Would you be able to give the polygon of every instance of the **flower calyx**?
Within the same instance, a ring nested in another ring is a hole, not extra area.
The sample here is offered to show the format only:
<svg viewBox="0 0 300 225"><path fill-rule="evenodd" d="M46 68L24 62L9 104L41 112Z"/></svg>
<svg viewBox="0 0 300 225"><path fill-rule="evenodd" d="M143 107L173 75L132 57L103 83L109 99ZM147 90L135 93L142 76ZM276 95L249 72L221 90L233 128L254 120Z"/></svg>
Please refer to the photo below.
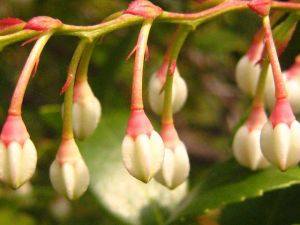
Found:
<svg viewBox="0 0 300 225"><path fill-rule="evenodd" d="M29 139L29 135L25 125L20 115L8 115L8 116L4 124L2 129L0 138L2 142L6 145L7 145L12 142L17 142L21 145L23 145L26 140Z"/></svg>
<svg viewBox="0 0 300 225"><path fill-rule="evenodd" d="M248 127L249 131L259 128L261 128L267 121L267 116L263 106L261 105L257 106L255 106L253 107L249 117L246 123L247 127Z"/></svg>
<svg viewBox="0 0 300 225"><path fill-rule="evenodd" d="M52 18L53 17L43 16L36 16L38 17L34 17L28 21L24 28L24 29L28 29L38 31L46 31L56 29L62 26L63 24L60 20Z"/></svg>
<svg viewBox="0 0 300 225"><path fill-rule="evenodd" d="M178 134L174 126L173 122L171 123L166 123L162 125L162 129L160 133L163 141L165 145L166 148L173 149L175 148L180 140L179 139Z"/></svg>
<svg viewBox="0 0 300 225"><path fill-rule="evenodd" d="M274 108L271 115L269 119L272 124L273 128L278 124L281 123L286 123L289 127L294 120L295 122L295 117L292 109L290 103L289 103L287 98L283 98L285 99L278 99L276 100Z"/></svg>
<svg viewBox="0 0 300 225"><path fill-rule="evenodd" d="M143 17L147 19L154 19L160 15L163 11L161 8L155 5L149 1L147 0L135 0L130 3L128 8L126 9L124 13L130 14Z"/></svg>
<svg viewBox="0 0 300 225"><path fill-rule="evenodd" d="M143 109L136 109L138 110L133 109L131 112L130 118L129 119L127 128L126 133L132 137L134 139L140 134L146 134L149 138L153 130L153 127L150 121L146 115Z"/></svg>

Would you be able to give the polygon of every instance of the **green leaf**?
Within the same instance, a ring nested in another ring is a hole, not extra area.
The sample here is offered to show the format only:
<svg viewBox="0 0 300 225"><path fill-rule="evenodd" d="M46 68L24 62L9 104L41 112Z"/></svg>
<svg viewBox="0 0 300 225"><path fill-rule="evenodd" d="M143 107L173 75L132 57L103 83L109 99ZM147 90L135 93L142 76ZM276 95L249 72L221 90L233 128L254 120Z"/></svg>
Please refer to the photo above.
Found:
<svg viewBox="0 0 300 225"><path fill-rule="evenodd" d="M148 184L143 183L130 176L123 166L121 158L121 143L124 136L128 117L127 113L114 111L103 115L103 118L95 134L90 138L84 142L80 143L80 148L87 163L90 170L91 180L91 190L95 195L103 207L109 212L118 218L129 224L165 224L166 216L169 210L173 207L186 195L187 187L186 183L182 185L175 190L171 191L153 180Z"/></svg>
<svg viewBox="0 0 300 225"><path fill-rule="evenodd" d="M191 217L209 212L212 209L218 208L231 203L243 201L247 199L263 195L265 192L288 187L292 185L300 183L300 168L296 167L291 169L286 172L281 172L274 167L264 171L253 172L238 165L234 160L231 160L222 164L215 166L203 182L193 189L178 207L173 212L169 222L175 221L183 217Z"/></svg>
<svg viewBox="0 0 300 225"><path fill-rule="evenodd" d="M223 225L258 225L294 225L299 224L300 220L300 216L299 212L300 204L299 198L300 192L300 188L299 184L294 186L283 190L278 190L267 193L261 198L257 198L249 200L245 202L232 204L224 208L220 217L220 223Z"/></svg>
<svg viewBox="0 0 300 225"><path fill-rule="evenodd" d="M0 211L0 218L1 224L10 225L14 224L15 225L35 225L36 223L33 218L29 215L18 211L7 208L1 208Z"/></svg>

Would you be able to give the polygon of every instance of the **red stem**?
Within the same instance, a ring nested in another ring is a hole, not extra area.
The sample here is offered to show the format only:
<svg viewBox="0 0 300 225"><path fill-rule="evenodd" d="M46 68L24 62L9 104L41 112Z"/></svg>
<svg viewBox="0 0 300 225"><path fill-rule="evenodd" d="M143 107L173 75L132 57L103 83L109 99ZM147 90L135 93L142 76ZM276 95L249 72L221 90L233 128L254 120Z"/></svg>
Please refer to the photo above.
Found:
<svg viewBox="0 0 300 225"><path fill-rule="evenodd" d="M273 39L269 16L265 16L263 19L263 24L265 31L265 39L268 53L271 65L274 78L275 88L276 100L288 98L287 97L287 93L284 80L280 66L277 53L275 44Z"/></svg>
<svg viewBox="0 0 300 225"><path fill-rule="evenodd" d="M12 97L10 107L8 111L9 115L21 115L21 109L24 96L27 87L29 82L29 80L33 71L36 67L36 63L38 63L39 59L41 53L43 48L51 36L51 33L47 33L39 38L32 49L23 69L20 75L15 89Z"/></svg>
<svg viewBox="0 0 300 225"><path fill-rule="evenodd" d="M132 95L131 106L131 110L138 110L143 109L142 89L143 71L144 62L145 58L145 54L147 47L147 43L150 30L153 20L145 20L141 29L136 47L136 51L134 69L133 74Z"/></svg>

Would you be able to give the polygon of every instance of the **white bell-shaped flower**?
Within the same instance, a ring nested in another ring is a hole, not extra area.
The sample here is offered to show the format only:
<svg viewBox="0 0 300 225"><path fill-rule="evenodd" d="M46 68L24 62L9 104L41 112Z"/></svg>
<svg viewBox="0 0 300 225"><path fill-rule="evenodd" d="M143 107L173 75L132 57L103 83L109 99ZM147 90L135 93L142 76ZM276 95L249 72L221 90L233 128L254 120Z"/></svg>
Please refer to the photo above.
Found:
<svg viewBox="0 0 300 225"><path fill-rule="evenodd" d="M0 148L0 180L11 186L14 189L18 188L28 181L33 175L35 171L37 162L37 154L36 149L33 143L30 138L25 126L24 122L20 116L15 116L9 115L4 125L1 133Z"/></svg>
<svg viewBox="0 0 300 225"><path fill-rule="evenodd" d="M149 86L149 101L151 109L157 114L161 115L163 108L164 97L164 93L163 86L164 86L166 77L165 76L161 76L156 73L155 72L150 79ZM173 76L172 98L172 102L173 112L175 113L179 111L183 106L186 101L188 93L188 91L186 83L182 77L181 77L177 68L176 68Z"/></svg>
<svg viewBox="0 0 300 225"><path fill-rule="evenodd" d="M150 122L145 114L143 110L134 110L131 114L129 121L126 135L123 140L122 145L122 150L123 162L126 168L131 175L145 183L148 183L155 174L161 167L164 156L164 145L162 140L159 134L155 131L154 131Z"/></svg>
<svg viewBox="0 0 300 225"><path fill-rule="evenodd" d="M89 184L89 172L87 167L80 153L76 143L73 138L68 140L63 140L60 146L55 161L51 164L50 171L50 179L53 186L56 191L63 195L72 200L79 198L87 189Z"/></svg>
<svg viewBox="0 0 300 225"><path fill-rule="evenodd" d="M77 82L74 86L73 105L72 109L72 113L73 129L75 137L79 139L84 139L93 134L99 123L101 116L101 105L99 101L95 96L92 91L87 81L80 81L82 82ZM64 111L62 106L62 117Z"/></svg>
<svg viewBox="0 0 300 225"><path fill-rule="evenodd" d="M267 121L267 118L263 108L262 107L253 108L249 118L245 124L239 128L234 137L233 144L233 154L236 160L242 165L254 171L257 170L266 168L270 166L270 164L265 158L262 153L260 145L260 140L261 130L263 126Z"/></svg>
<svg viewBox="0 0 300 225"><path fill-rule="evenodd" d="M261 69L259 64L255 64L258 62L252 61L251 62L247 55L244 55L239 61L236 67L235 74L237 84L240 89L241 90L246 94L250 96L254 96L256 87Z"/></svg>
<svg viewBox="0 0 300 225"><path fill-rule="evenodd" d="M263 155L267 158L267 160L280 169L284 171L291 167L295 166L300 160L300 123L296 121L294 116L290 105L286 99L276 101L274 110L271 116L269 121L265 124L262 130L261 137L261 147Z"/></svg>
<svg viewBox="0 0 300 225"><path fill-rule="evenodd" d="M165 154L162 166L158 173L155 176L155 180L167 187L171 189L175 189L177 187L181 184L185 182L189 174L190 168L189 158L187 152L186 148L183 142L179 140L178 136L173 124L169 124L164 126L161 134L163 138L165 146Z"/></svg>

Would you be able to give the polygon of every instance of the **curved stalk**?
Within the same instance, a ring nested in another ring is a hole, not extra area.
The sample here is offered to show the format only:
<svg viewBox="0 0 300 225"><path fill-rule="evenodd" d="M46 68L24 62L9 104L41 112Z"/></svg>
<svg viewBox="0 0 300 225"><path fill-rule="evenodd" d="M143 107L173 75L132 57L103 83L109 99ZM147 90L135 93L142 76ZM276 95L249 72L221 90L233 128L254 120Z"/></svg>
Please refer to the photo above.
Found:
<svg viewBox="0 0 300 225"><path fill-rule="evenodd" d="M64 102L64 107L63 124L62 139L72 139L73 137L72 113L73 100L74 82L74 77L76 73L79 62L81 58L82 54L88 43L87 40L81 40L76 49L71 60L71 61L68 72L68 77L71 77L72 79L65 93Z"/></svg>
<svg viewBox="0 0 300 225"><path fill-rule="evenodd" d="M76 72L76 82L82 82L87 80L88 78L88 70L91 57L95 46L95 42L91 43L88 43L85 48L82 54L82 56L80 60L80 62L78 66L78 70Z"/></svg>
<svg viewBox="0 0 300 225"><path fill-rule="evenodd" d="M51 37L52 33L51 30L40 37L36 42L30 53L30 54L26 62L20 75L15 89L12 97L10 106L8 111L10 115L21 115L21 110L24 97L26 89L28 85L32 73L37 66L39 61L39 58L43 49L50 37Z"/></svg>
<svg viewBox="0 0 300 225"><path fill-rule="evenodd" d="M145 53L147 48L147 44L150 31L153 21L152 19L148 19L150 20L145 20L143 24L139 35L137 44L135 48L136 51L134 68L133 77L132 88L131 109L132 110L138 110L143 109L142 91L143 67L144 67Z"/></svg>
<svg viewBox="0 0 300 225"><path fill-rule="evenodd" d="M188 35L190 32L190 27L186 26L180 26L174 35L173 40L170 45L169 49L166 54L170 54L169 57L169 62L167 75L165 84L164 93L164 100L163 109L162 120L162 124L172 124L173 122L172 100L172 94L173 78L173 74L176 66L176 62L181 48Z"/></svg>

